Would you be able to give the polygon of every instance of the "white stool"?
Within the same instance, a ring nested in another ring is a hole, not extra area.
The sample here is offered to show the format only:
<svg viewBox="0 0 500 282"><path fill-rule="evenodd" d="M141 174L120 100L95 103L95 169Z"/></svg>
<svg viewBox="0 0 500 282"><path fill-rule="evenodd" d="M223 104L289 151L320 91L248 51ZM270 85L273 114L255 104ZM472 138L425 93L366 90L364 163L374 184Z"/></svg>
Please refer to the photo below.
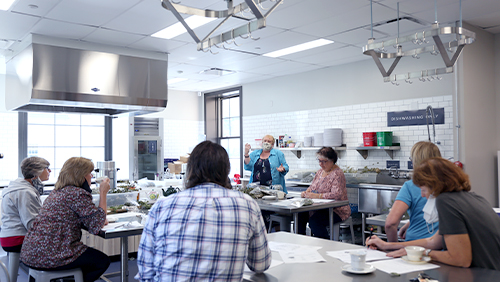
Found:
<svg viewBox="0 0 500 282"><path fill-rule="evenodd" d="M334 241L339 241L340 226L343 225L348 225L350 226L351 236L351 241L354 245L355 241L354 236L354 232L352 220L352 217L349 217L349 218L341 222L338 222L334 224Z"/></svg>
<svg viewBox="0 0 500 282"><path fill-rule="evenodd" d="M71 269L69 270L51 271L47 271L35 270L30 268L29 271L29 278L33 277L34 278L36 282L50 282L50 280L54 279L58 279L66 277L74 277L75 282L84 282L83 276L82 272L80 268Z"/></svg>
<svg viewBox="0 0 500 282"><path fill-rule="evenodd" d="M20 253L12 252L8 252L8 259L9 263L8 264L8 268L10 280L10 282L17 282L18 273L20 260Z"/></svg>
<svg viewBox="0 0 500 282"><path fill-rule="evenodd" d="M280 231L284 231L291 232L291 225L292 219L291 221L291 216L276 214L271 214L270 217L269 228L268 233L271 233L273 220L275 222L279 222L280 224Z"/></svg>
<svg viewBox="0 0 500 282"><path fill-rule="evenodd" d="M9 274L6 267L2 261L0 261L0 281L4 282L10 282Z"/></svg>

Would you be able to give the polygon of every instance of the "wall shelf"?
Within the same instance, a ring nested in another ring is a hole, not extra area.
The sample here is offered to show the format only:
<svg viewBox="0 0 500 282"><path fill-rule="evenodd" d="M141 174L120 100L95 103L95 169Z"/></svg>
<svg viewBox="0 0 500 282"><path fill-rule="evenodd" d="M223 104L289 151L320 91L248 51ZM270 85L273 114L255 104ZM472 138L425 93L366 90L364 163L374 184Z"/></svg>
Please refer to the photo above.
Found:
<svg viewBox="0 0 500 282"><path fill-rule="evenodd" d="M399 150L400 150L400 146L380 146L366 147L360 146L362 147L349 147L346 149L351 150L356 150L365 160L368 156L368 152L370 151L377 150L384 150L392 160L393 158L393 152Z"/></svg>
<svg viewBox="0 0 500 282"><path fill-rule="evenodd" d="M297 158L301 158L301 155L302 151L318 151L318 150L323 147L299 147L295 148L274 148L282 151L289 151L293 153ZM342 146L335 147L331 147L336 151L345 151L347 147L346 147L344 143ZM261 147L257 147L255 148L251 148L251 150L255 150L262 149ZM338 158L341 159L340 154L338 154Z"/></svg>

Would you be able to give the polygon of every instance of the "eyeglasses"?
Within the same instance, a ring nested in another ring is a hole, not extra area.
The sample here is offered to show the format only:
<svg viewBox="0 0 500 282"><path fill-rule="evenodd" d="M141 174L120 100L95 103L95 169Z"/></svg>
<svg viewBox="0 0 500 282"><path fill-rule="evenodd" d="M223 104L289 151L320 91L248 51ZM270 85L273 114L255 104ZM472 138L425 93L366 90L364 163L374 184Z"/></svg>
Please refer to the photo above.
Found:
<svg viewBox="0 0 500 282"><path fill-rule="evenodd" d="M50 171L52 170L48 167L44 168L47 169L49 171Z"/></svg>
<svg viewBox="0 0 500 282"><path fill-rule="evenodd" d="M324 164L328 162L330 160L326 159L328 160L317 159L319 163Z"/></svg>

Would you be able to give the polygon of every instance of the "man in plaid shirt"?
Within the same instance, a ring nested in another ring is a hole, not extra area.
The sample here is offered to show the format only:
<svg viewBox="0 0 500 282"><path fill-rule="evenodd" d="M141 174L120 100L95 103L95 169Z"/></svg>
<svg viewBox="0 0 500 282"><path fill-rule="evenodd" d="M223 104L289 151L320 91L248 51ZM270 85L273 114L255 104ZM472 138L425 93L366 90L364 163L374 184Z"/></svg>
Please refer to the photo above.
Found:
<svg viewBox="0 0 500 282"><path fill-rule="evenodd" d="M259 273L268 269L271 263L271 252L268 245L265 227L258 204L249 196L238 191L232 190L228 175L230 171L229 159L226 150L221 146L206 140L195 147L188 162L187 173L186 190L159 200L151 209L142 235L138 253L138 273L134 278L143 281L242 281L245 262L251 270Z"/></svg>

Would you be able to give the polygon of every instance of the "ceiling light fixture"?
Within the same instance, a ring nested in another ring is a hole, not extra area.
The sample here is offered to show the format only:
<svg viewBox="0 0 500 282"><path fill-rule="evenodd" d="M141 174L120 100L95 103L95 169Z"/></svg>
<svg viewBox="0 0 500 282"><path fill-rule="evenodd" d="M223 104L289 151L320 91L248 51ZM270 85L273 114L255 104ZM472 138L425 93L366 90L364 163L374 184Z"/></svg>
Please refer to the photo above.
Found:
<svg viewBox="0 0 500 282"><path fill-rule="evenodd" d="M10 8L16 0L2 0L4 1L0 1L0 10L2 10L6 11L10 9Z"/></svg>
<svg viewBox="0 0 500 282"><path fill-rule="evenodd" d="M307 50L326 45L334 43L335 42L330 40L324 39L320 39L316 40L300 44L282 49L275 51L263 54L263 56L275 58Z"/></svg>
<svg viewBox="0 0 500 282"><path fill-rule="evenodd" d="M233 4L233 0L224 0L227 4L228 9L219 11L207 9L202 9L181 5L171 0L162 0L162 7L172 12L179 22L191 36L197 44L197 50L216 54L219 52L212 52L212 46L219 48L230 49L225 45L236 44L235 39L239 37L245 39L250 38L256 40L259 39L252 37L251 33L266 26L266 19L284 0L247 0L235 6ZM195 15L211 19L223 19L220 23L202 39L199 38L187 22L180 14L184 14ZM243 25L226 32L221 33L218 35L213 35L225 22L232 17L246 22ZM262 3L266 1L275 2L270 8L264 8ZM262 10L266 11L264 14Z"/></svg>
<svg viewBox="0 0 500 282"><path fill-rule="evenodd" d="M172 25L151 35L153 37L161 38L166 39L171 39L187 32L188 32L186 28L179 22ZM185 20L186 24L188 24L191 29L195 29L217 19L214 18L209 18L193 15Z"/></svg>
<svg viewBox="0 0 500 282"><path fill-rule="evenodd" d="M385 82L391 82L395 85L400 85L395 81L404 80L411 85L411 79L418 79L423 82L441 79L437 76L441 74L453 73L455 64L465 45L472 44L475 40L475 33L462 27L462 15L461 0L460 1L460 17L459 26L455 27L440 27L437 18L437 0L435 0L435 20L430 30L426 30L404 37L399 37L399 2L397 7L398 17L398 36L397 38L375 43L373 36L373 20L372 23L372 38L368 39L368 44L363 49L363 54L371 56L382 75ZM404 57L411 57L418 60L423 53L429 53L436 56L440 55L446 67L428 69L400 74L392 74L399 61ZM380 60L381 59L395 59L388 70L385 69ZM397 50L390 52L385 48L392 47ZM452 57L448 57L448 52L452 53ZM446 39L444 44L442 38Z"/></svg>
<svg viewBox="0 0 500 282"><path fill-rule="evenodd" d="M171 78L173 79L168 79L167 82L168 86L169 85L176 83L182 82L188 80L187 78Z"/></svg>

